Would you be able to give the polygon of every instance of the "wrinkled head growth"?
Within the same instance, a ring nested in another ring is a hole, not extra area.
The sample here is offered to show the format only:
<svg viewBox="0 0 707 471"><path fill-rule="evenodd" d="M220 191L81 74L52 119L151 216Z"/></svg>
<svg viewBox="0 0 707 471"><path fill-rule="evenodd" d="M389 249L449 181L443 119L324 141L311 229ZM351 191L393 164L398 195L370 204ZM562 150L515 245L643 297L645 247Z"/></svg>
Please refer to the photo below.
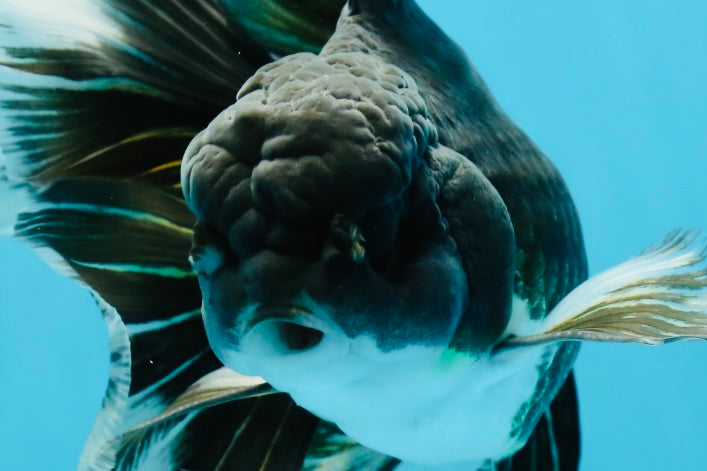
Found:
<svg viewBox="0 0 707 471"><path fill-rule="evenodd" d="M429 162L429 150L438 144L436 130L412 78L399 69L362 54L343 53L322 57L306 54L292 55L260 69L242 88L236 103L224 111L191 142L182 164L183 194L198 220L191 257L203 292L205 325L213 348L226 364L244 373L261 375L285 388L300 363L310 376L329 375L339 355L355 350L364 358L414 347L441 349L448 345L467 302L467 278L437 201L440 185Z"/></svg>
<svg viewBox="0 0 707 471"><path fill-rule="evenodd" d="M253 210L295 225L304 222L323 222L339 212L355 219L372 209L393 201L409 186L413 172L430 144L436 142L436 133L412 79L399 69L363 55L348 53L324 58L308 54L290 56L262 68L241 88L238 101L219 115L194 141L185 154L182 181L187 202L199 218L226 233L243 213Z"/></svg>
<svg viewBox="0 0 707 471"><path fill-rule="evenodd" d="M488 353L507 323L513 268L514 238L507 211L494 187L468 159L438 143L437 131L413 79L398 68L361 53L337 53L324 57L298 53L261 68L241 89L237 102L218 115L189 145L182 164L182 186L187 203L197 217L191 259L202 289L205 327L212 348L226 365L241 373L262 376L312 412L355 431L351 418L376 416L376 398L386 390L392 404L413 385L425 384L449 369L455 355L472 364ZM449 388L412 396L380 418L381 427L400 423L443 399ZM340 403L344 389L355 396L344 408ZM322 401L319 391L338 391Z"/></svg>

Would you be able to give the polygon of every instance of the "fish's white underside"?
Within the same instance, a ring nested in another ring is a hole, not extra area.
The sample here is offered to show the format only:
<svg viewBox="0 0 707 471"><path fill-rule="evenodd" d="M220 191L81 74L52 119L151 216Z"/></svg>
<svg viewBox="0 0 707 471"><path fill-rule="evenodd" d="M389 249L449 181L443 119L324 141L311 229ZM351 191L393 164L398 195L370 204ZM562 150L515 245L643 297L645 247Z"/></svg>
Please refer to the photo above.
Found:
<svg viewBox="0 0 707 471"><path fill-rule="evenodd" d="M557 352L558 344L547 344L505 351L493 356L472 357L439 347L412 346L389 352L380 351L371 337L361 336L350 339L331 324L316 326L325 332L322 342L312 349L292 354L268 354L269 345L263 345L257 337L250 342L247 335L241 346L246 353L228 351L222 360L242 374L262 376L275 388L289 393L298 404L324 419L334 422L348 435L365 446L412 464L435 465L462 463L469 469L478 469L488 459L499 460L518 450L524 444L511 436L518 410L533 396L540 377L538 366ZM527 305L518 301L517 307L527 314ZM315 318L326 319L327 315L320 313Z"/></svg>
<svg viewBox="0 0 707 471"><path fill-rule="evenodd" d="M512 299L512 305L511 316L502 337L517 336L521 337L536 334L543 331L546 325L543 319L535 320L531 318L529 306L527 302L515 294Z"/></svg>

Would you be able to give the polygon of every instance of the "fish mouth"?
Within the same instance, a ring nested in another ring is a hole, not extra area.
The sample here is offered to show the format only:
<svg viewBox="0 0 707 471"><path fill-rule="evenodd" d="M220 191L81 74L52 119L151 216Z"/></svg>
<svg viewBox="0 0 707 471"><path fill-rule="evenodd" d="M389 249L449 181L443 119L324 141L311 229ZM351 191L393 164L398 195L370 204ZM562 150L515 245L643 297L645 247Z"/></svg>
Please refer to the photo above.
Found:
<svg viewBox="0 0 707 471"><path fill-rule="evenodd" d="M249 353L264 356L282 356L300 354L310 351L319 346L327 335L333 333L329 325L306 308L292 305L266 305L256 309L251 318L247 321L241 343L243 349L247 349Z"/></svg>

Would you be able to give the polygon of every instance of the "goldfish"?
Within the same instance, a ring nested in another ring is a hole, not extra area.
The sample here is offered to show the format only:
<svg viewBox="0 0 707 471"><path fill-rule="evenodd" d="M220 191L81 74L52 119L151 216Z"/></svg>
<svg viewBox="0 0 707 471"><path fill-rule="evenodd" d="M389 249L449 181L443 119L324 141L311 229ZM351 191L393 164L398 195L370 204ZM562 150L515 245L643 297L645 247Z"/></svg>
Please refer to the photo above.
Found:
<svg viewBox="0 0 707 471"><path fill-rule="evenodd" d="M88 469L388 469L462 464L466 469L543 469L578 466L578 427L572 366L581 340L655 343L707 334L701 296L704 285L704 251L694 233L677 232L640 256L589 280L578 214L558 170L501 110L463 52L411 1L353 1L328 3L168 2L158 7L141 2L102 2L91 21L79 17L81 40L63 47L5 48L10 69L36 77L37 84L2 84L12 96L3 102L12 120L6 151L6 184L22 203L15 206L13 235L43 249L49 259L93 291L109 328L112 368L108 392L80 465Z"/></svg>

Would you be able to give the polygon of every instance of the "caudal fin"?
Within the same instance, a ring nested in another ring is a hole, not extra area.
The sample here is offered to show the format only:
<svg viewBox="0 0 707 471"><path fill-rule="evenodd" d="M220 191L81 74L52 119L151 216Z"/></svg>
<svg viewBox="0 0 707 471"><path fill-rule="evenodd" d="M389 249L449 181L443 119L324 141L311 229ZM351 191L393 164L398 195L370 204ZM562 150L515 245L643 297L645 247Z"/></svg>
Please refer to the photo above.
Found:
<svg viewBox="0 0 707 471"><path fill-rule="evenodd" d="M222 366L210 350L200 316L201 295L187 258L194 220L182 198L179 182L180 159L189 140L223 109L232 104L243 81L280 51L254 38L248 31L258 29L263 37L271 37L282 15L289 15L293 25L290 47L296 49L298 31L315 28L317 5L330 12L340 8L340 1L272 0L271 15L259 15L254 1L180 0L117 0L49 2L7 0L0 2L0 143L5 161L0 179L0 228L31 245L55 267L93 292L109 326L111 354L110 380L102 408L83 453L80 469L214 469L218 467L245 469L294 469L301 464L318 420L297 406L285 394L251 397L258 387L248 394L229 396L229 403L195 401L190 387ZM191 401L185 413L167 417L162 415L185 398ZM238 17L227 7L227 3L253 7ZM327 38L301 39L312 47ZM334 29L332 22L316 26L321 31Z"/></svg>

